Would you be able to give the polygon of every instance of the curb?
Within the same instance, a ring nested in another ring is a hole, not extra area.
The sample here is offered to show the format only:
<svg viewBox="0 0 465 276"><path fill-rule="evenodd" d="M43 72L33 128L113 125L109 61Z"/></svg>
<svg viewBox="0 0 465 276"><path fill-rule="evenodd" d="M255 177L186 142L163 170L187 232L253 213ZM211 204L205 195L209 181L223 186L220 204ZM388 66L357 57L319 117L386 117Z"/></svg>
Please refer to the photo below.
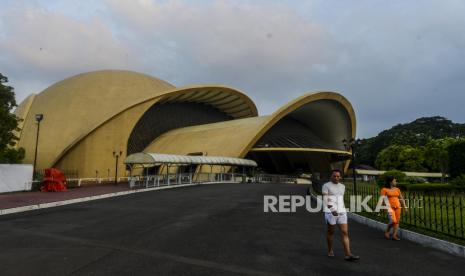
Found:
<svg viewBox="0 0 465 276"><path fill-rule="evenodd" d="M225 182L212 182L208 183L182 184L178 185L147 188L134 190L130 190L111 193L85 197L66 200L53 202L43 203L11 208L5 209L0 210L0 216L5 215L23 212L42 209L55 207L72 204L102 199L121 196L138 193L159 190L170 189L180 187L185 187L202 185L206 185L223 183Z"/></svg>
<svg viewBox="0 0 465 276"><path fill-rule="evenodd" d="M407 240L429 247L437 249L457 256L465 258L465 246L464 246L447 241L439 239L418 233L408 230L399 228L399 233L401 238ZM372 228L384 231L388 225L377 221L354 213L348 212L348 217L353 220L359 223L364 224Z"/></svg>
<svg viewBox="0 0 465 276"><path fill-rule="evenodd" d="M412 231L399 228L399 234L402 239L408 240L420 244L420 245L440 250L447 253L464 258L465 258L465 246L432 237L418 233ZM372 228L380 230L385 231L387 224L365 217L351 212L347 212L348 217L352 220L365 225ZM319 200L313 193L313 191L310 191L310 195L314 200Z"/></svg>

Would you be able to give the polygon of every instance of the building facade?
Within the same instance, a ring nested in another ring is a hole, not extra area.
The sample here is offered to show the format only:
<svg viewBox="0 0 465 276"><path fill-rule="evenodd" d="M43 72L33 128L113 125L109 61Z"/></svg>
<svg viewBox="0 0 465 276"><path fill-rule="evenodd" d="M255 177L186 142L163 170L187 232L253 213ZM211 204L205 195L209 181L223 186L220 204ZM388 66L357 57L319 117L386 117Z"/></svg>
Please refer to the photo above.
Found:
<svg viewBox="0 0 465 276"><path fill-rule="evenodd" d="M308 93L286 104L269 116L259 116L254 102L241 91L222 85L196 85L177 87L154 77L130 71L107 70L80 74L54 84L38 94L29 96L16 108L16 115L21 118L18 146L26 149L25 163L33 163L36 142L38 142L37 153L37 170L54 167L67 171L75 171L78 177L100 177L113 176L117 165L119 177L128 173L122 161L126 156L139 152L149 152L190 155L223 156L254 159L263 172L284 174L305 173L324 173L335 167L343 167L350 153L343 147L342 140L355 137L356 122L354 110L346 98L336 92L320 92ZM43 114L38 141L36 141L37 127L35 114ZM116 165L116 154L121 159Z"/></svg>

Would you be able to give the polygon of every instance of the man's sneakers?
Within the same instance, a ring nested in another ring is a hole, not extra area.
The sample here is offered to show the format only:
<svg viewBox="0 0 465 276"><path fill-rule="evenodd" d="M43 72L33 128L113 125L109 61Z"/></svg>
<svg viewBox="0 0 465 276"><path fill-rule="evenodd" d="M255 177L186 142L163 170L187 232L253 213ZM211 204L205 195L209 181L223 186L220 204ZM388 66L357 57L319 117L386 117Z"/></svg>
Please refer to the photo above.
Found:
<svg viewBox="0 0 465 276"><path fill-rule="evenodd" d="M351 255L350 256L346 256L344 259L347 261L351 261L352 262L357 261L361 258L359 256Z"/></svg>

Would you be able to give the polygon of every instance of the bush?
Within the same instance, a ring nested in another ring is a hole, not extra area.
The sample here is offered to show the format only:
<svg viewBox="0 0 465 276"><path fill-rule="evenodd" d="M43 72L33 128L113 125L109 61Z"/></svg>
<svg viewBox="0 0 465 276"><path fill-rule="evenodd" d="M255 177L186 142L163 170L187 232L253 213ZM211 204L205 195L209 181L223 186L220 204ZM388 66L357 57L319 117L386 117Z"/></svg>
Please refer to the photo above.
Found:
<svg viewBox="0 0 465 276"><path fill-rule="evenodd" d="M453 185L445 183L424 183L422 184L411 184L406 186L407 190L410 191L423 191L427 192L436 191L446 191L457 190L457 187Z"/></svg>
<svg viewBox="0 0 465 276"><path fill-rule="evenodd" d="M449 182L453 185L455 186L464 187L465 189L465 174L461 174L461 175L455 178L451 181Z"/></svg>
<svg viewBox="0 0 465 276"><path fill-rule="evenodd" d="M461 176L459 175L465 174L465 141L461 141L454 143L448 147L449 160L450 176L454 178Z"/></svg>
<svg viewBox="0 0 465 276"><path fill-rule="evenodd" d="M399 183L398 182L397 187L403 191L416 192L429 192L454 191L458 191L462 192L465 191L465 184L464 186L460 186L452 183L425 183L413 184L403 183Z"/></svg>
<svg viewBox="0 0 465 276"><path fill-rule="evenodd" d="M377 183L379 187L383 187L385 185L386 179L387 176L391 176L397 179L397 182L403 182L406 177L405 173L402 172L397 170L389 170L391 171L386 171L384 174L380 175L377 181Z"/></svg>
<svg viewBox="0 0 465 276"><path fill-rule="evenodd" d="M421 177L409 176L407 176L404 180L406 183L411 184L426 183L428 182L425 178Z"/></svg>
<svg viewBox="0 0 465 276"><path fill-rule="evenodd" d="M31 187L31 191L40 191L42 185L42 181L33 181Z"/></svg>
<svg viewBox="0 0 465 276"><path fill-rule="evenodd" d="M410 186L413 184L405 183L397 183L397 188L398 188L403 191L407 190L409 189L409 185Z"/></svg>

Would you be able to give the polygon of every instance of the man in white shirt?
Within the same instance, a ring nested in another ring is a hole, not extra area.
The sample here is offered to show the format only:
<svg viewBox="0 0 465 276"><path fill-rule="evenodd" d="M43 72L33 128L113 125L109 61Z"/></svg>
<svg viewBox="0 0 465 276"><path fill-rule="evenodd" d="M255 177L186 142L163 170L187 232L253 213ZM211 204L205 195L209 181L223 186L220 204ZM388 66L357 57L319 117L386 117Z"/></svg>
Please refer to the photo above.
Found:
<svg viewBox="0 0 465 276"><path fill-rule="evenodd" d="M333 239L336 223L341 233L345 256L345 260L350 261L357 261L359 257L352 254L350 248L346 210L344 204L344 198L345 186L339 182L341 178L341 170L333 170L331 173L331 181L324 184L322 188L323 200L324 205L325 219L327 226L327 234L328 256L333 257L334 256L333 247Z"/></svg>

